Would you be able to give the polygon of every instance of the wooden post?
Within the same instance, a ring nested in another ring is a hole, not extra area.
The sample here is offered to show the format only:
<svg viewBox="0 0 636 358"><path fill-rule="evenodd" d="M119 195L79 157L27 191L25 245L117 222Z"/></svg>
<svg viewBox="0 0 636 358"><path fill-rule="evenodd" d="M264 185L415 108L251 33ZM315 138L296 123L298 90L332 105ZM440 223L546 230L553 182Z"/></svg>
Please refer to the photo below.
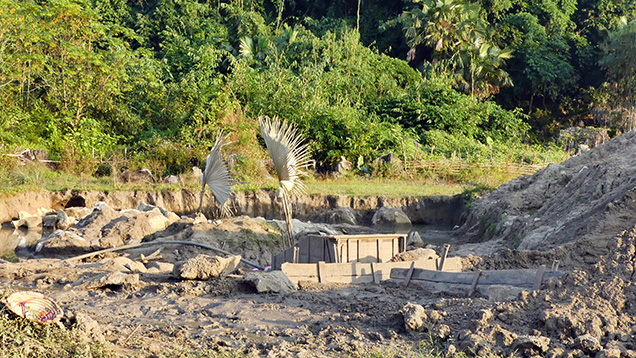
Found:
<svg viewBox="0 0 636 358"><path fill-rule="evenodd" d="M449 244L444 244L443 251L440 263L439 264L438 271L443 271L444 264L449 250L450 246Z"/></svg>
<svg viewBox="0 0 636 358"><path fill-rule="evenodd" d="M402 284L406 287L409 283L413 274L415 261L414 263L414 260L411 264L406 276L406 277Z"/></svg>
<svg viewBox="0 0 636 358"><path fill-rule="evenodd" d="M293 246L293 253L292 262L294 263L298 263L299 255L299 247L295 246Z"/></svg>
<svg viewBox="0 0 636 358"><path fill-rule="evenodd" d="M319 282L323 283L326 282L325 273L325 262L323 261L319 261L317 265L318 269L318 276Z"/></svg>
<svg viewBox="0 0 636 358"><path fill-rule="evenodd" d="M467 297L471 297L473 294L476 288L479 278L481 274L481 271L477 271L475 275L471 284L470 290L468 292Z"/></svg>
<svg viewBox="0 0 636 358"><path fill-rule="evenodd" d="M377 270L377 266L372 262L371 261L371 266L373 281L375 284L379 284L380 282L379 272Z"/></svg>
<svg viewBox="0 0 636 358"><path fill-rule="evenodd" d="M535 278L534 277L533 290L535 291L540 289L545 273L546 268L545 265L541 265L537 271Z"/></svg>

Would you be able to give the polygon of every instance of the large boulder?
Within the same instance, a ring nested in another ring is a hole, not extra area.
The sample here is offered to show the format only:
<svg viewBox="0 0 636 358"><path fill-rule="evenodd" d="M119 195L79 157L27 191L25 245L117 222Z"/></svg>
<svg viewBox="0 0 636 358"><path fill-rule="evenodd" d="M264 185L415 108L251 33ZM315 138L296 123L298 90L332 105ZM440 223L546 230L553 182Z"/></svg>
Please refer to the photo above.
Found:
<svg viewBox="0 0 636 358"><path fill-rule="evenodd" d="M153 207L147 211L132 209L116 211L102 201L95 206L92 212L66 231L58 231L46 238L39 241L36 246L36 251L41 254L71 254L120 246L141 241L145 236L166 228L170 222L176 220L173 213L167 212L165 216L159 207ZM64 221L64 215L58 214L58 224Z"/></svg>
<svg viewBox="0 0 636 358"><path fill-rule="evenodd" d="M253 285L259 293L288 293L296 290L296 286L282 271L259 272L249 272L244 275L244 280Z"/></svg>
<svg viewBox="0 0 636 358"><path fill-rule="evenodd" d="M226 276L235 270L239 264L242 256L234 255L227 258L200 254L191 259L178 262L174 265L173 274L177 277L183 279L196 280L207 280L216 277L222 277Z"/></svg>
<svg viewBox="0 0 636 358"><path fill-rule="evenodd" d="M372 221L373 225L377 227L407 227L412 226L411 220L408 217L402 210L401 208L385 207L380 207L373 216Z"/></svg>
<svg viewBox="0 0 636 358"><path fill-rule="evenodd" d="M356 217L355 212L352 208L348 207L343 207L334 209L325 212L318 217L321 222L332 224L344 224L357 225L358 223Z"/></svg>

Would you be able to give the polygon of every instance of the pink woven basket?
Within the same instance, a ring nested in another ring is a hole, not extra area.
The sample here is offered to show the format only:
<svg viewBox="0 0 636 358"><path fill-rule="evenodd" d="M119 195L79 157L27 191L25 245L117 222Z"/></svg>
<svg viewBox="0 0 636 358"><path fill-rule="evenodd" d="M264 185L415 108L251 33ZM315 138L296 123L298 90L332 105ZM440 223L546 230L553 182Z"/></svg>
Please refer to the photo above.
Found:
<svg viewBox="0 0 636 358"><path fill-rule="evenodd" d="M48 297L40 293L31 291L22 291L11 294L7 299L7 306L13 313L30 321L41 323L55 323L60 320L63 315L63 311L58 304Z"/></svg>

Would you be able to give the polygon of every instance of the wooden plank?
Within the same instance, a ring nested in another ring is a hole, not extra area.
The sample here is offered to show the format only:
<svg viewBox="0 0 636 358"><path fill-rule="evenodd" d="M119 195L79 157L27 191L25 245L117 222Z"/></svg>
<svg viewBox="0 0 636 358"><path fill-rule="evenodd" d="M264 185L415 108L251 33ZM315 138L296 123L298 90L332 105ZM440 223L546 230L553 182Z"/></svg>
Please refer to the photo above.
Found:
<svg viewBox="0 0 636 358"><path fill-rule="evenodd" d="M402 284L407 287L412 277L412 275L414 271L414 262L412 262L409 269L408 268L405 279Z"/></svg>
<svg viewBox="0 0 636 358"><path fill-rule="evenodd" d="M391 270L394 268L401 268L408 269L412 264L416 268L434 268L434 264L433 260L420 260L422 261L410 262L368 263L325 263L321 266L319 275L319 265L302 263L298 264L290 263L282 263L281 270L296 284L300 281L323 282L356 283L381 281L390 279Z"/></svg>
<svg viewBox="0 0 636 358"><path fill-rule="evenodd" d="M545 273L546 269L545 265L541 265L537 271L534 279L533 286L533 290L535 291L540 289Z"/></svg>
<svg viewBox="0 0 636 358"><path fill-rule="evenodd" d="M537 270L531 269L519 269L515 270L500 270L482 271L479 280L479 285L507 285L521 287L532 287ZM412 275L411 280L470 285L474 277L474 273L470 272L447 272L415 269ZM408 270L396 268L391 270L391 279L403 280L408 274ZM559 276L563 273L559 271L546 271L544 277L554 277Z"/></svg>

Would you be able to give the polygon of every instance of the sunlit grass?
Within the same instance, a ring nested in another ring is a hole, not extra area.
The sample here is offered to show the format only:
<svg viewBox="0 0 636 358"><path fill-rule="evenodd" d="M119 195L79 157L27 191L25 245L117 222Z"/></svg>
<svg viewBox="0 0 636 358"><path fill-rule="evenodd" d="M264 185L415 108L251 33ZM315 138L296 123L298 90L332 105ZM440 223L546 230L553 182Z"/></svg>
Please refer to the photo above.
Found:
<svg viewBox="0 0 636 358"><path fill-rule="evenodd" d="M311 179L304 182L307 188L307 194L322 195L370 196L404 197L413 196L456 195L475 188L475 185L458 183L452 183L439 181L435 181L419 178L407 180L405 179L392 179L352 177L341 179Z"/></svg>
<svg viewBox="0 0 636 358"><path fill-rule="evenodd" d="M396 197L450 195L486 190L492 190L521 174L507 170L505 164L500 168L486 168L468 164L459 170L448 170L442 167L436 171L424 170L417 172L405 172L399 177L377 177L348 174L341 178L328 175L311 175L302 180L307 189L307 194L314 195L379 196ZM70 174L54 170L42 165L29 165L0 170L0 181L7 184L0 187L0 194L9 195L21 192L42 190L57 191L69 189L76 190L114 191L121 190L190 190L197 191L201 189L198 180L192 176L184 176L180 184L148 183L124 183L110 176L98 177L82 174ZM232 187L236 192L264 189L275 190L279 185L274 177L260 177L237 183Z"/></svg>

